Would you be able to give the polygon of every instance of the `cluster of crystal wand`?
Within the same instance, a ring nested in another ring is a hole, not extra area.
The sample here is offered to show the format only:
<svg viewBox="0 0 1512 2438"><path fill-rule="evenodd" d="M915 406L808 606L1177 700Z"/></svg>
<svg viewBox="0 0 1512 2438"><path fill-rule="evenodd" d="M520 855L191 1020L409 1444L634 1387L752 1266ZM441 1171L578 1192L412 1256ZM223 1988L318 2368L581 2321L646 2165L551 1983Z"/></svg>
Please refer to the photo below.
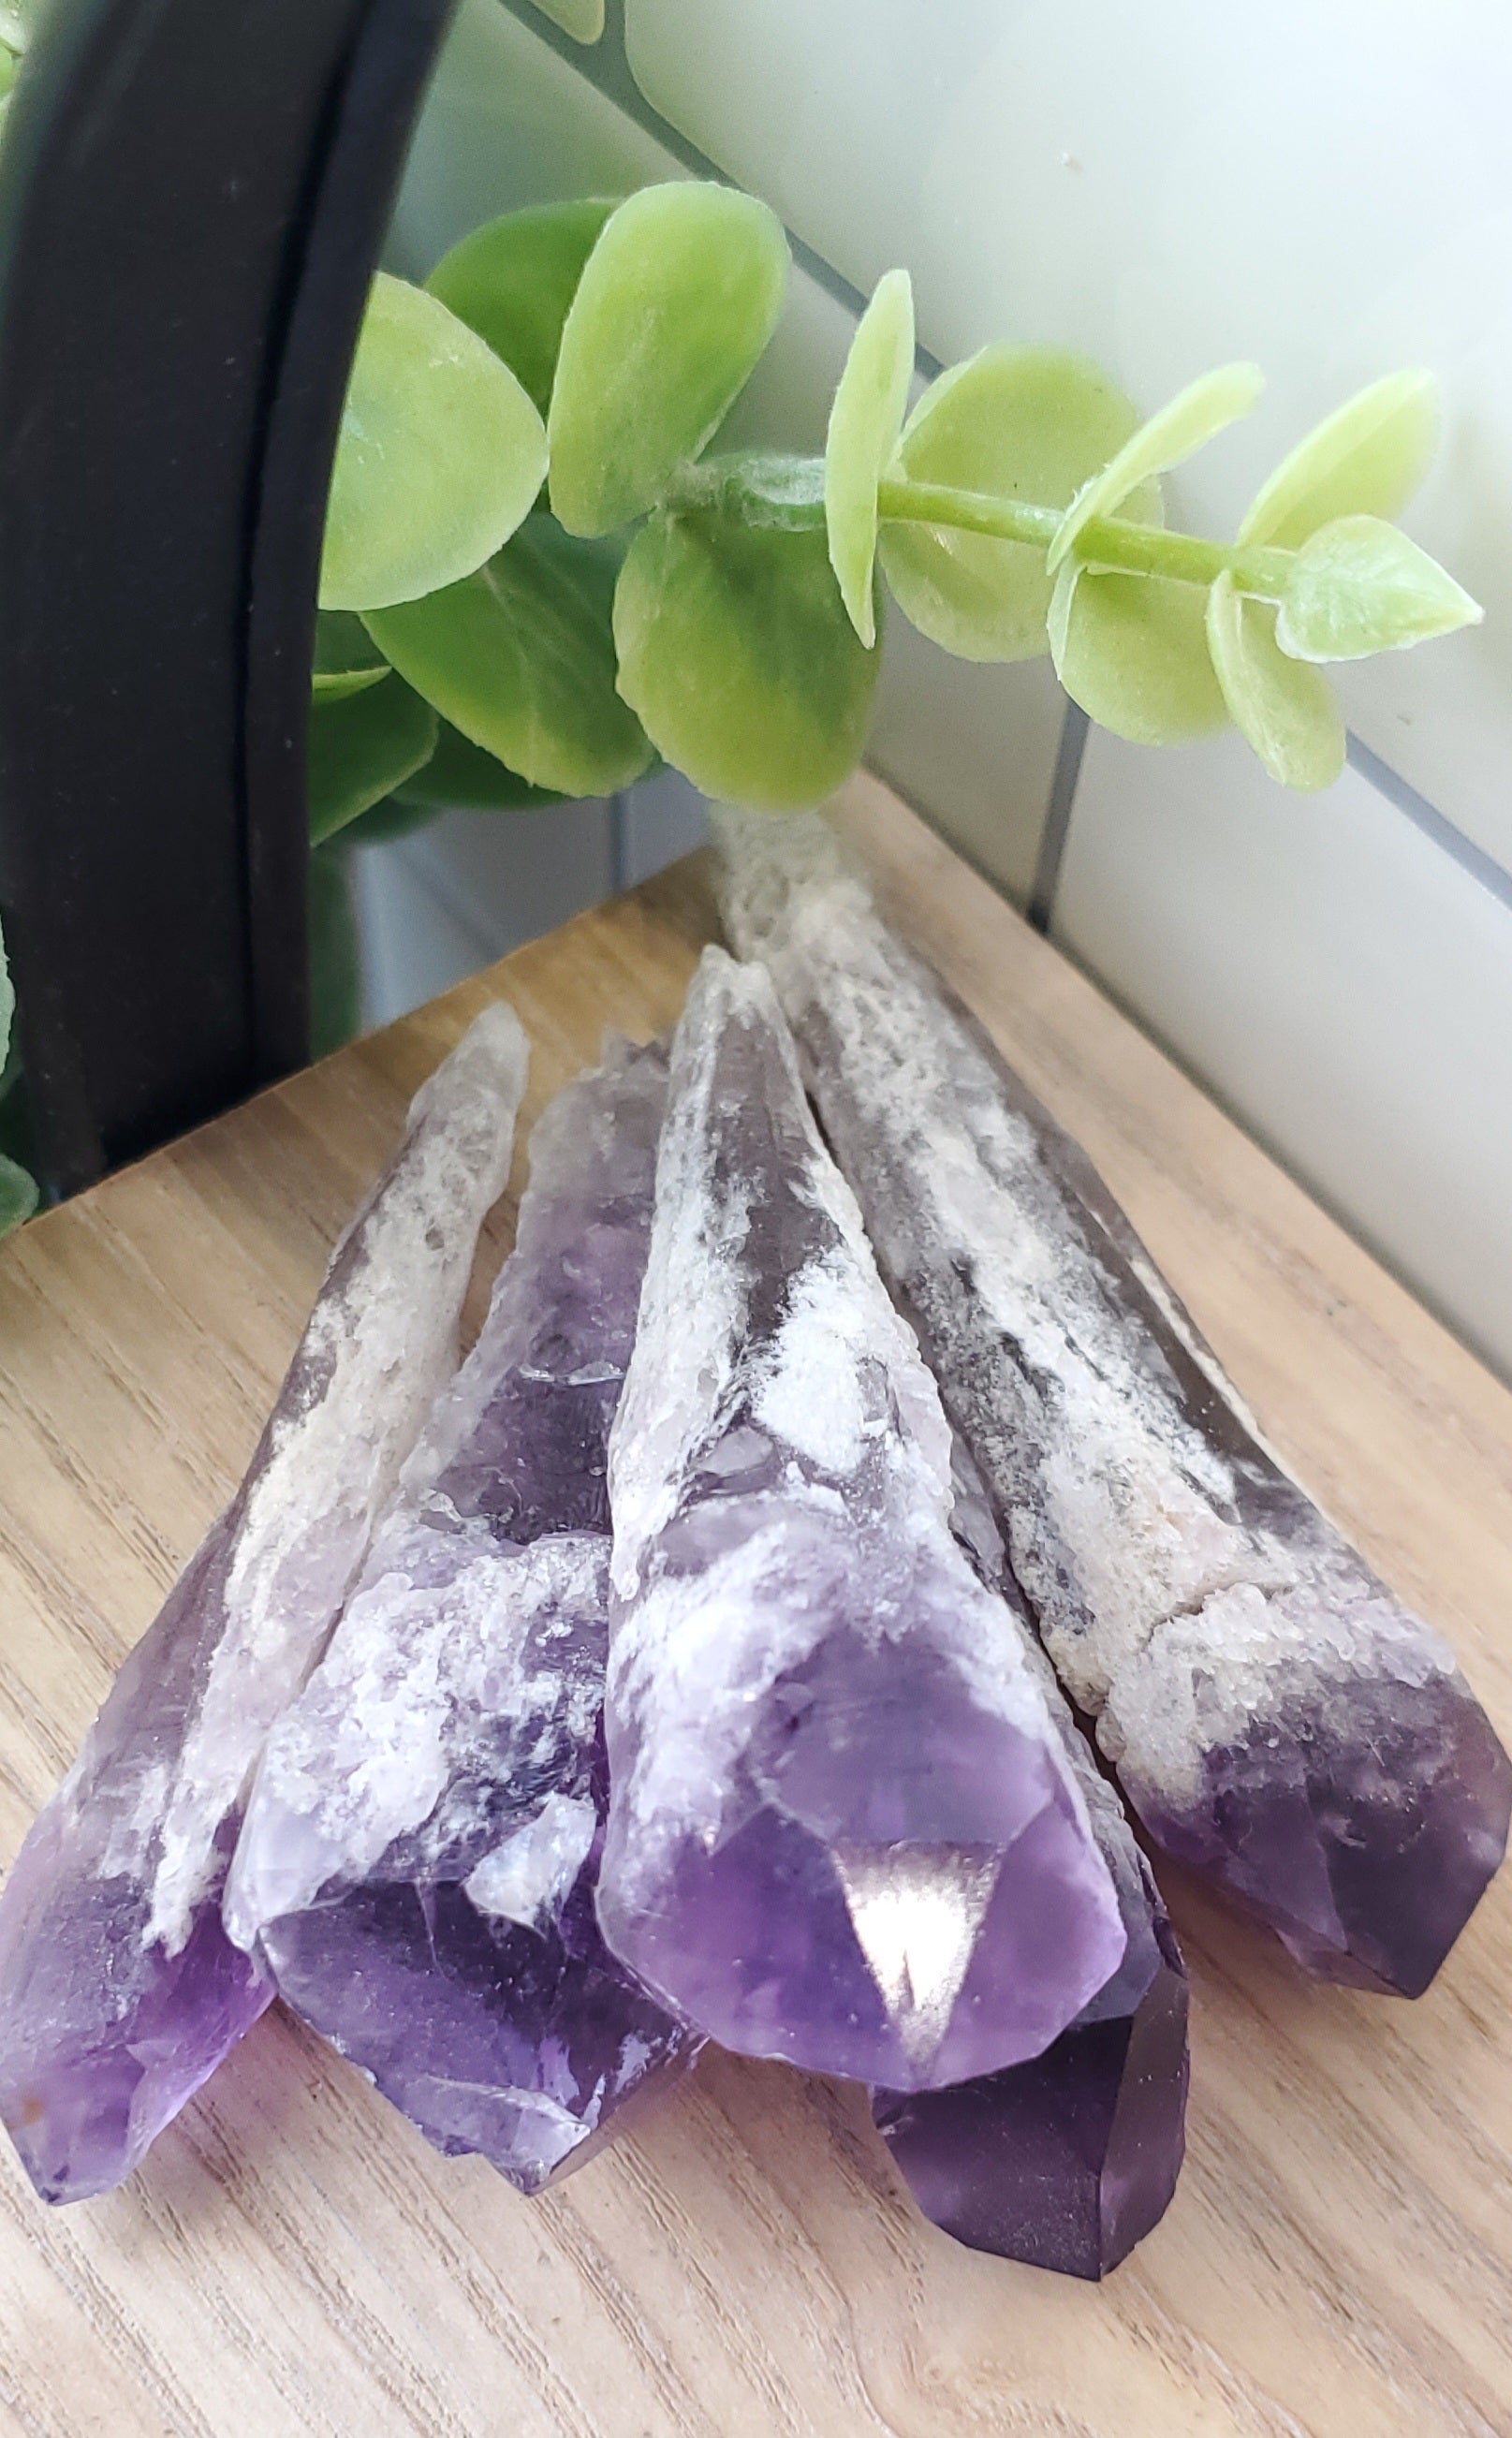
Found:
<svg viewBox="0 0 1512 2438"><path fill-rule="evenodd" d="M882 1266L908 1307L949 1407L990 1487L1019 1578L1061 1681L1087 1713L1134 1808L1161 1846L1221 1883L1273 1925L1303 1966L1328 1978L1413 1996L1431 1980L1503 1855L1512 1789L1507 1758L1441 1637L1399 1603L1261 1444L1233 1388L1086 1159L920 963L888 931L819 819L778 823L731 813L723 818L727 923L740 951L765 961L799 1041L828 1139L858 1197Z"/></svg>
<svg viewBox="0 0 1512 2438"><path fill-rule="evenodd" d="M529 1052L517 1018L498 1006L485 1012L415 1098L402 1148L341 1243L244 1482L126 1663L73 1769L28 1835L0 1899L0 2112L36 2189L50 2201L81 2200L115 2185L270 2002L266 1972L227 1940L220 1902L249 1776L270 1726L314 1664L438 1389L456 1365L456 1328L482 1222L505 1180Z"/></svg>
<svg viewBox="0 0 1512 2438"><path fill-rule="evenodd" d="M609 1448L615 1554L606 1720L612 1792L597 1905L608 1945L673 2010L730 2047L909 2092L959 2081L1040 2054L1108 1982L1126 1948L1116 1896L1018 1616L978 1579L951 1534L951 1438L933 1382L878 1276L853 1198L818 1138L787 1031L765 974L707 951L675 1037L650 1253L634 1352Z"/></svg>
<svg viewBox="0 0 1512 2438"><path fill-rule="evenodd" d="M1159 2221L1173 2196L1183 2159L1189 2072L1187 1984L1180 1952L1158 1892L1114 1789L1104 1777L1059 1692L1051 1700L1117 1896L1127 1942L1119 1967L1070 2027L1037 2058L950 2088L911 2094L873 2091L873 2116L921 2208L942 2230L976 2249L1091 2280L1106 2275ZM983 1577L1021 1602L1001 1542L970 1458L958 1449L954 1528Z"/></svg>
<svg viewBox="0 0 1512 2438"><path fill-rule="evenodd" d="M665 2087L698 2045L607 1952L594 1919L593 1887L608 1785L602 1727L608 1591L607 1438L633 1341L650 1226L666 1058L658 1048L614 1051L604 1068L558 1094L535 1130L515 1251L502 1267L480 1340L435 1408L320 1667L268 1740L227 1891L226 1917L235 1938L264 1956L287 2003L362 2069L443 2152L480 2152L526 2192L589 2156L624 2106Z"/></svg>

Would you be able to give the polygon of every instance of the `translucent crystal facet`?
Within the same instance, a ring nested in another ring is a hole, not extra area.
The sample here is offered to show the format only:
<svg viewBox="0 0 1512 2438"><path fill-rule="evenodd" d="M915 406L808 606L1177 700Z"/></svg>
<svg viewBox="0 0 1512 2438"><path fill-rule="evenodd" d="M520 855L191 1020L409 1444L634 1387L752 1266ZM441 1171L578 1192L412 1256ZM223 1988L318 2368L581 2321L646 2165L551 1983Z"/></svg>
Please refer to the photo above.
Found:
<svg viewBox="0 0 1512 2438"><path fill-rule="evenodd" d="M434 1410L321 1666L270 1739L238 1848L225 1909L234 1935L264 1955L288 2004L360 2065L443 2151L480 2151L527 2192L581 2161L624 2104L665 2083L697 2047L604 1949L591 1901L607 1787L602 1722L607 1625L607 1440L630 1352L650 1226L657 1139L665 1095L665 1056L657 1050L614 1052L605 1069L559 1094L536 1129L515 1253L503 1266L479 1343Z"/></svg>
<svg viewBox="0 0 1512 2438"><path fill-rule="evenodd" d="M923 967L884 927L821 821L776 824L732 814L725 818L728 920L737 945L766 960L798 1037L830 1142L859 1198L884 1269L907 1302L948 1404L990 1486L1024 1590L1062 1681L1087 1712L1134 1807L1158 1842L1260 1912L1307 1967L1327 1976L1415 1995L1440 1964L1504 1851L1512 1781L1507 1758L1440 1636L1399 1604L1264 1448L1227 1379L1087 1161Z"/></svg>
<svg viewBox="0 0 1512 2438"><path fill-rule="evenodd" d="M768 980L712 949L694 980L674 1048L652 1245L635 1352L611 1445L615 1593L607 1714L613 1793L599 1890L599 1916L613 1951L689 2020L734 2048L909 2090L951 2081L1038 2053L1071 2020L1119 1962L1124 1941L1113 1890L1016 1618L977 1579L950 1534L951 1440L933 1384L877 1276L853 1201L818 1140Z"/></svg>
<svg viewBox="0 0 1512 2438"><path fill-rule="evenodd" d="M1187 1986L1180 1953L1153 1880L1118 1801L1060 1696L1052 1704L1117 1894L1127 1944L1117 1970L1068 2029L1039 2058L948 2090L912 2094L873 2092L873 2115L926 2217L972 2247L1090 2279L1105 2275L1159 2221L1173 2196L1184 2152L1188 2079ZM954 1528L982 1576L1021 1601L970 1456L957 1449Z"/></svg>
<svg viewBox="0 0 1512 2438"><path fill-rule="evenodd" d="M225 1939L219 1904L247 1780L273 1719L305 1681L438 1388L456 1360L456 1325L483 1218L505 1181L528 1049L511 1010L487 1010L415 1099L404 1146L342 1242L244 1483L127 1661L73 1769L28 1835L0 1899L0 2111L37 2190L55 2202L85 2198L117 2183L270 2001L267 1976Z"/></svg>

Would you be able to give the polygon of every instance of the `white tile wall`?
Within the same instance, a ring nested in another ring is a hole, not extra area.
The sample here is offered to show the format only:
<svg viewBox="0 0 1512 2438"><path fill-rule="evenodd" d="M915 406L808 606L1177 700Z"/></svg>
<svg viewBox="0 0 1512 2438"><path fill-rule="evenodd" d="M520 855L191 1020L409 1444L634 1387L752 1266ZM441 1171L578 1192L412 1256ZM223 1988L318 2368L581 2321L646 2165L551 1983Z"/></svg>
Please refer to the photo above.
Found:
<svg viewBox="0 0 1512 2438"><path fill-rule="evenodd" d="M397 263L417 272L477 221L518 203L678 174L689 146L773 203L843 293L901 261L914 274L923 345L949 360L993 337L1056 340L1095 353L1150 407L1207 363L1254 355L1272 377L1262 409L1182 478L1174 513L1222 531L1297 433L1350 389L1396 363L1426 362L1443 380L1448 417L1439 466L1408 523L1487 604L1484 629L1343 675L1350 719L1379 755L1492 857L1512 868L1512 13L1502 0L1290 0L1249 11L1195 0L624 0L624 36L566 57L497 0L466 0L419 132L395 233ZM1276 791L1233 740L1179 755L1151 755L1093 733L1074 807L1056 910L1056 931L1217 1092L1486 1352L1511 1370L1512 908L1355 771L1321 802ZM893 620L873 753L880 767L1021 900L1036 867L1062 704L1045 665L993 671L954 665ZM731 437L817 449L853 317L830 288L800 273L780 337L731 425ZM622 864L638 854L630 820L617 835Z"/></svg>
<svg viewBox="0 0 1512 2438"><path fill-rule="evenodd" d="M1322 412L1383 369L1423 362L1442 378L1448 417L1441 462L1410 522L1488 607L1485 628L1349 673L1343 686L1351 720L1376 750L1484 845L1512 864L1512 13L1504 0L1289 0L1246 8L1213 0L624 0L629 61L643 93L673 126L780 209L795 231L862 289L895 261L914 274L923 344L949 359L994 338L1055 340L1086 348L1151 408L1204 366L1241 354L1265 366L1271 389L1252 423L1222 440L1178 486L1178 508L1213 531L1230 530L1264 473Z"/></svg>
<svg viewBox="0 0 1512 2438"><path fill-rule="evenodd" d="M1055 933L1253 1130L1489 1357L1512 1372L1512 909L1453 861L1352 769L1323 797L1297 797L1275 786L1233 736L1171 757L1092 732L1057 900Z"/></svg>

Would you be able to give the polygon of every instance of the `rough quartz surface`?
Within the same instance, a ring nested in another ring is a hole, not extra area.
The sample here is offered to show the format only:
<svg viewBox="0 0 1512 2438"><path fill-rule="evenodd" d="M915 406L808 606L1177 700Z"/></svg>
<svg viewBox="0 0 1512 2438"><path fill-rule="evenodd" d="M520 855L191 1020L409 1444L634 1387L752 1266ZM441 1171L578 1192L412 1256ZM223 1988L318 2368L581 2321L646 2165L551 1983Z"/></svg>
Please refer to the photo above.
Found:
<svg viewBox="0 0 1512 2438"><path fill-rule="evenodd" d="M1088 1162L918 961L888 931L821 820L777 822L725 815L727 923L739 948L766 962L798 1038L830 1143L858 1195L883 1267L913 1314L930 1361L1003 1518L1013 1564L1063 1683L1087 1712L1134 1807L1158 1843L1257 1909L1306 1967L1327 1977L1414 1995L1432 1978L1503 1854L1512 1793L1509 1760L1440 1636L1401 1606L1263 1446L1229 1382Z"/></svg>
<svg viewBox="0 0 1512 2438"><path fill-rule="evenodd" d="M613 1793L597 1900L608 1945L667 2004L732 2048L907 2090L957 2081L1041 2052L1111 1976L1125 1947L1115 1893L1017 1618L976 1577L951 1535L951 1438L934 1386L878 1277L853 1199L818 1139L788 1035L765 975L707 951L675 1040L651 1250L634 1354L610 1446L615 1588L607 1714Z"/></svg>
<svg viewBox="0 0 1512 2438"><path fill-rule="evenodd" d="M665 1098L664 1053L614 1051L605 1069L559 1094L535 1130L515 1251L502 1268L480 1341L436 1406L320 1668L270 1738L238 1847L225 1910L235 1937L262 1952L286 2001L356 2063L444 2152L481 2152L527 2192L584 2159L624 2105L664 2085L698 2046L608 1955L591 1900L608 1791L602 1722L607 1631L607 1440L630 1353L650 1227L658 1134Z"/></svg>
<svg viewBox="0 0 1512 2438"><path fill-rule="evenodd" d="M414 1099L403 1147L341 1243L246 1479L124 1666L74 1768L29 1833L0 1899L0 2111L38 2192L53 2202L87 2198L118 2183L271 1999L267 1976L225 1939L219 1903L246 1786L269 1727L316 1659L438 1387L455 1363L457 1322L483 1219L505 1179L529 1051L512 1010L488 1009Z"/></svg>

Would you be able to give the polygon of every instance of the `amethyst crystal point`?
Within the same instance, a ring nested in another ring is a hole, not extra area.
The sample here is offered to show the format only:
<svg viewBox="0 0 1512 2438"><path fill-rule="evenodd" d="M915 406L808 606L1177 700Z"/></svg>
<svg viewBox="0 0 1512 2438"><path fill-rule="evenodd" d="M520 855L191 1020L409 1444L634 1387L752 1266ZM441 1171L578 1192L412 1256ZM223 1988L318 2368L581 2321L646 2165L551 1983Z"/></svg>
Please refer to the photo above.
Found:
<svg viewBox="0 0 1512 2438"><path fill-rule="evenodd" d="M27 1837L0 1901L0 2111L38 2192L54 2202L83 2199L119 2182L270 2000L267 1977L224 1938L219 1898L246 1783L271 1722L302 1683L319 1651L437 1388L455 1359L455 1331L483 1218L504 1182L528 1051L512 1012L489 1009L417 1096L402 1150L341 1244L244 1484L126 1662L74 1768Z"/></svg>
<svg viewBox="0 0 1512 2438"><path fill-rule="evenodd" d="M698 2044L633 1984L604 1948L591 1905L601 1821L608 1801L601 1720L607 1626L607 1438L632 1343L649 1228L666 1062L658 1050L615 1053L606 1069L561 1093L536 1127L515 1252L502 1269L480 1342L437 1406L322 1664L269 1740L233 1871L226 1916L235 1936L265 1956L287 2002L345 2054L445 2152L480 2151L527 2192L586 2157L616 2111L686 2065Z"/></svg>
<svg viewBox="0 0 1512 2438"><path fill-rule="evenodd" d="M1188 2068L1187 1980L1177 1947L1155 1885L1114 1791L1101 1775L1062 1696L1051 1701L1118 1898L1127 1943L1119 1967L1070 2027L1039 2058L948 2090L916 2094L873 2093L873 2113L924 2213L947 2232L978 2249L1093 2279L1107 2273L1160 2218L1172 2197L1184 2152ZM958 1447L953 1528L980 1573L1019 1599L970 1458Z"/></svg>
<svg viewBox="0 0 1512 2438"><path fill-rule="evenodd" d="M737 2049L909 2090L960 2079L1041 2051L1111 1974L1124 1947L1114 1893L1015 1617L976 1577L950 1535L951 1439L932 1383L877 1277L853 1199L815 1133L788 1036L765 975L707 952L676 1039L651 1252L635 1351L611 1444L615 1597L607 1715L613 1791L598 1914L614 1952L691 2022Z"/></svg>
<svg viewBox="0 0 1512 2438"><path fill-rule="evenodd" d="M913 2094L877 2093L873 2115L925 2217L974 2249L1086 2278L1106 2275L1158 2221L1171 2199L1183 2154L1187 2079L1187 1984L1169 1926L1158 1915L1159 1961L1146 1990L1131 2011L1082 2018L1038 2058L951 2089Z"/></svg>
<svg viewBox="0 0 1512 2438"><path fill-rule="evenodd" d="M725 816L728 921L739 946L767 962L800 1042L830 1141L857 1193L885 1271L907 1303L945 1397L1003 1516L1013 1562L1063 1684L1091 1715L1129 1798L1158 1842L1254 1907L1314 1972L1412 1996L1431 1979L1503 1856L1512 1798L1512 1767L1444 1642L1396 1600L1265 1449L1221 1369L1084 1157L876 914L823 823Z"/></svg>

